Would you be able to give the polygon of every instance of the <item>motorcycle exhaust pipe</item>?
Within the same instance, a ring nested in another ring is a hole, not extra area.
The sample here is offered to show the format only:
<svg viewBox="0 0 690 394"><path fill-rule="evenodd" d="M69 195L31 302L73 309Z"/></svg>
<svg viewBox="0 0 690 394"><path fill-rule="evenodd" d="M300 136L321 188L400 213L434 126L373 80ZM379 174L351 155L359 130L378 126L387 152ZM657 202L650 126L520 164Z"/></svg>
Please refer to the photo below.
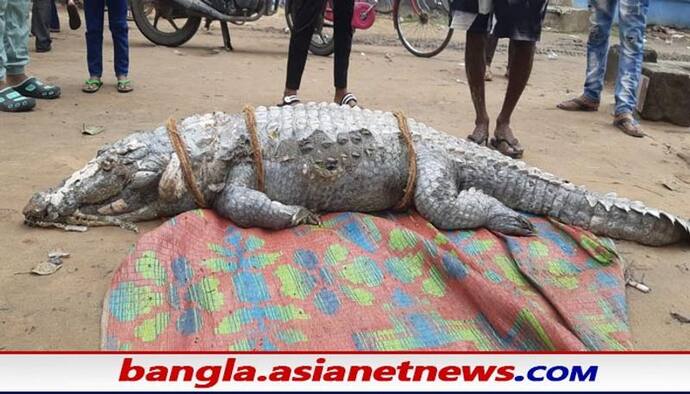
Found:
<svg viewBox="0 0 690 394"><path fill-rule="evenodd" d="M172 0L173 2L186 9L206 15L218 20L229 21L229 17L221 13L210 6L199 0Z"/></svg>
<svg viewBox="0 0 690 394"><path fill-rule="evenodd" d="M248 21L254 21L259 19L260 15L258 15L247 17L229 16L222 13L200 0L171 0L175 3L186 9L211 17L218 20L227 22Z"/></svg>

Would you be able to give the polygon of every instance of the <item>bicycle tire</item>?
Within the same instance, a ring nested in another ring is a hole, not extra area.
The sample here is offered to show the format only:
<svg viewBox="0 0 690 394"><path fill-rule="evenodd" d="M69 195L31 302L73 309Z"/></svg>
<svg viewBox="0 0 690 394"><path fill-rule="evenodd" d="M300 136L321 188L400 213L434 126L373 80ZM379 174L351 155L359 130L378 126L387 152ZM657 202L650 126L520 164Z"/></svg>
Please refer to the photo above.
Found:
<svg viewBox="0 0 690 394"><path fill-rule="evenodd" d="M327 42L323 44L319 44L315 43L313 37L310 43L309 50L312 53L319 56L330 56L334 51L334 40L331 35L331 39ZM293 20L292 22L293 7L297 7L299 5L299 1L306 1L304 0L286 0L284 5L285 9L285 13L286 21L288 27L292 32L293 28Z"/></svg>
<svg viewBox="0 0 690 394"><path fill-rule="evenodd" d="M449 43L453 35L454 30L449 27L447 34L443 41L438 46L431 50L427 51L420 50L409 43L409 41L405 38L399 22L399 12L400 4L404 1L411 1L409 0L396 0L394 4L393 13L394 27L402 44L409 52L418 57L429 58L437 55L445 49ZM450 26L451 19L450 10L448 16L448 25Z"/></svg>

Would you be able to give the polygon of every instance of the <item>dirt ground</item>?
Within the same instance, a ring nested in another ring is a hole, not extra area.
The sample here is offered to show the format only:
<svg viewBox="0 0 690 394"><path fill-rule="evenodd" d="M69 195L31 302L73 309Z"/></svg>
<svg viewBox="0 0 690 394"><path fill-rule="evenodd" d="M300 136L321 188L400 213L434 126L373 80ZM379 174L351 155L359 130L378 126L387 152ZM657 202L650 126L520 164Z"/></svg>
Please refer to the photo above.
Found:
<svg viewBox="0 0 690 394"><path fill-rule="evenodd" d="M279 15L243 27L231 27L236 50L230 54L217 49L221 43L219 26L209 33L201 32L182 48L155 47L131 25L131 76L137 90L127 96L115 92L110 39L105 37L105 87L93 96L79 91L86 74L83 30L55 33L52 53L33 54L30 72L62 87L64 97L52 102L42 101L33 113L0 115L0 313L0 350L35 349L97 349L99 345L101 304L112 274L139 235L116 228L94 228L83 234L24 227L21 210L33 192L54 185L87 162L102 144L114 141L135 130L155 127L170 115L181 117L195 112L240 111L245 102L262 105L277 103L282 89L288 38ZM514 115L514 127L527 150L524 161L598 191L611 191L690 218L690 165L676 155L680 152L690 153L690 130L665 123L642 122L650 137L635 140L610 127L613 96L608 91L601 112L586 114L560 112L554 104L580 91L584 73L583 36L546 33L535 62L532 79ZM404 110L408 115L442 130L463 137L473 128L473 112L464 71L461 34L454 36L452 47L433 59L414 58L397 43L390 19L377 20L376 32L357 32L351 62L351 87L364 106L383 110ZM620 241L619 252L653 290L648 295L628 288L629 311L635 346L639 349L690 349L690 327L671 318L670 311L690 317L690 248L686 245L654 249ZM320 101L332 99L332 58L310 57L301 92L302 99ZM51 276L39 277L26 274L55 247L71 252L63 269ZM504 51L496 55L496 78L487 85L489 109L495 118L507 83L501 75L507 62ZM106 131L96 136L81 135L82 125L105 125ZM689 42L674 45L675 49L690 55ZM154 228L159 222L141 224L142 232ZM550 51L559 56L549 60Z"/></svg>

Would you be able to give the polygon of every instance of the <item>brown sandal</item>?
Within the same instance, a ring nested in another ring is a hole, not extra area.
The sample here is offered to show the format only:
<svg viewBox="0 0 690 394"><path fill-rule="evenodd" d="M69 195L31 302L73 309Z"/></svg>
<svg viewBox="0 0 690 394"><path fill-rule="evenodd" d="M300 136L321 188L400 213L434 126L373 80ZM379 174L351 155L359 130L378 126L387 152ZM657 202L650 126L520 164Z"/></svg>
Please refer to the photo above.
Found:
<svg viewBox="0 0 690 394"><path fill-rule="evenodd" d="M598 111L599 106L599 102L595 102L590 100L583 96L580 96L575 98L561 102L556 106L560 109L568 111L578 111L593 112Z"/></svg>
<svg viewBox="0 0 690 394"><path fill-rule="evenodd" d="M492 138L490 141L490 145L496 150L506 156L510 157L514 159L521 159L524 153L524 149L516 138L509 139L503 138Z"/></svg>
<svg viewBox="0 0 690 394"><path fill-rule="evenodd" d="M646 135L641 128L639 124L634 118L631 113L625 113L616 116L613 121L613 125L624 133L633 137L640 138L644 137Z"/></svg>

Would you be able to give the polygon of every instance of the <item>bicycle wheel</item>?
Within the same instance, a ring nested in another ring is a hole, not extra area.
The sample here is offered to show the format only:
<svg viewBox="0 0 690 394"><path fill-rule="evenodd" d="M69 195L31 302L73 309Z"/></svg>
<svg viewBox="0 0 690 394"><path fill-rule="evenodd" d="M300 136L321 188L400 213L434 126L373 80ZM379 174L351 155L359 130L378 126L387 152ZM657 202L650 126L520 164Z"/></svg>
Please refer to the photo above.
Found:
<svg viewBox="0 0 690 394"><path fill-rule="evenodd" d="M323 19L323 16L315 30L310 43L309 49L313 54L321 56L330 56L334 51L333 24ZM286 20L288 27L292 30L294 26L293 21L293 16L295 12L301 5L303 1L311 1L309 0L286 0L285 4Z"/></svg>
<svg viewBox="0 0 690 394"><path fill-rule="evenodd" d="M454 30L450 28L451 14L448 0L395 0L393 12L394 26L404 47L415 56L422 57L433 57L442 51L448 45Z"/></svg>
<svg viewBox="0 0 690 394"><path fill-rule="evenodd" d="M393 6L394 0L374 0L370 0L367 2L372 3L376 1L376 7L375 5L376 11L377 13L386 14L391 14L393 10Z"/></svg>

